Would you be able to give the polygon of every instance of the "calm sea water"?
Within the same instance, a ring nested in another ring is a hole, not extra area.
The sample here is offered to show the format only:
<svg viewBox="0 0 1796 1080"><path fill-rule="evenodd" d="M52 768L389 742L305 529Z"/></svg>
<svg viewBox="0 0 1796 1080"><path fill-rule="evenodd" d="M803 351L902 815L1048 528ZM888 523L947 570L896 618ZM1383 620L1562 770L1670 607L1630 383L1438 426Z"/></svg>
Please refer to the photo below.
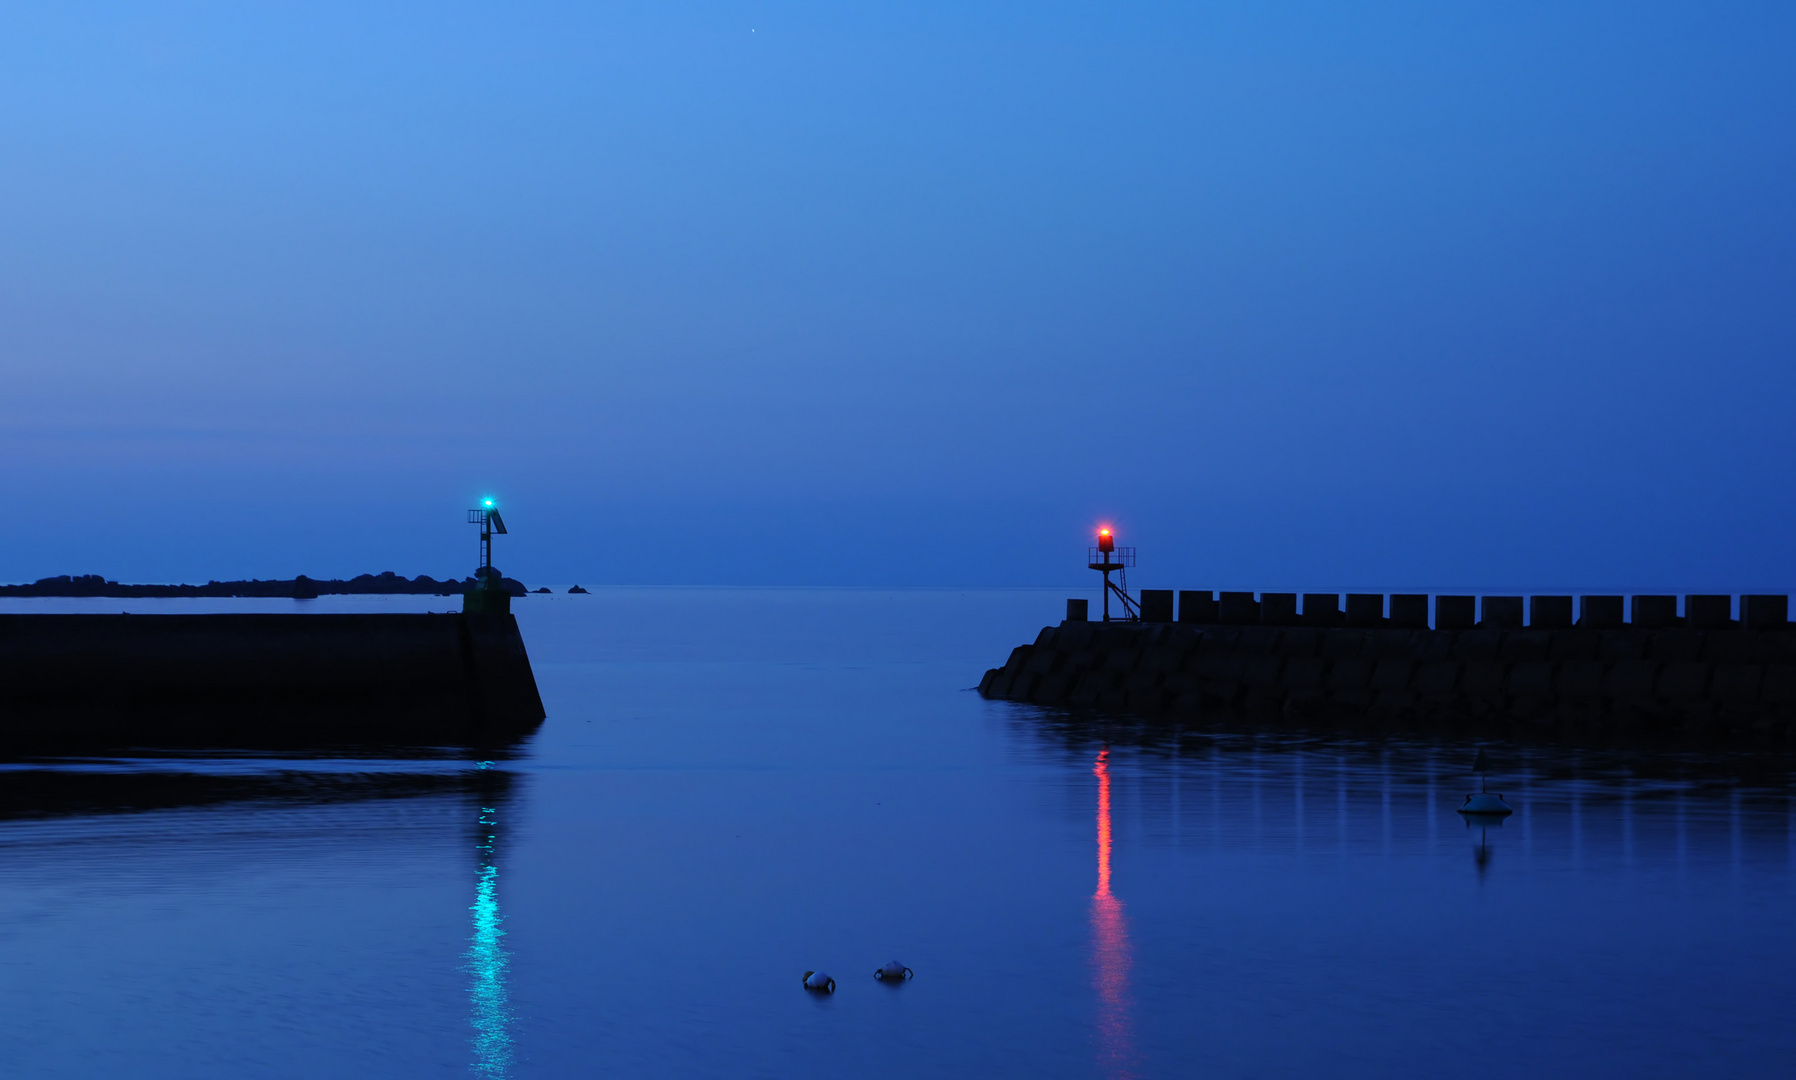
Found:
<svg viewBox="0 0 1796 1080"><path fill-rule="evenodd" d="M1787 773L1717 760L1498 747L1493 780L1518 811L1501 829L1469 829L1458 817L1472 751L1458 746L1115 726L982 699L965 688L1058 613L1060 593L807 590L633 590L528 598L517 605L550 718L515 754L481 762L450 754L200 755L18 762L0 772L0 1039L6 1075L176 1077L723 1075L998 1076L1789 1076L1796 1057L1796 807ZM9 602L1 610L291 610L291 603L107 601ZM429 610L435 597L314 601L317 610ZM917 973L901 986L875 982L873 969L897 958ZM800 989L807 968L836 976L833 997Z"/></svg>

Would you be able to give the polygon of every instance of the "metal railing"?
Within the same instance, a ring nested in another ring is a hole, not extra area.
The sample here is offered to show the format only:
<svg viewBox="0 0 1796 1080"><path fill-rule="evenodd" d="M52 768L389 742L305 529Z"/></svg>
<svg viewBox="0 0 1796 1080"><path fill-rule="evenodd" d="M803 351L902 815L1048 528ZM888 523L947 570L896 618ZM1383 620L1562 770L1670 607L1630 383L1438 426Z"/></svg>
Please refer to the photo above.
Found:
<svg viewBox="0 0 1796 1080"><path fill-rule="evenodd" d="M1136 549L1132 547L1119 547L1108 553L1108 558L1096 547L1088 547L1088 564L1094 567L1108 565L1120 568L1133 568L1136 564Z"/></svg>

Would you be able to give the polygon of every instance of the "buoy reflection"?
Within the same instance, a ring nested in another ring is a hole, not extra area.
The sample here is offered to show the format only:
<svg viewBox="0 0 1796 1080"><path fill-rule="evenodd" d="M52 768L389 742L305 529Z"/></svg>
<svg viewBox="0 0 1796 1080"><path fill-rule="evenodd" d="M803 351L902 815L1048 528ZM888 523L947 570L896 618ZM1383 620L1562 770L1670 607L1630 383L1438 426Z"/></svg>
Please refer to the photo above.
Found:
<svg viewBox="0 0 1796 1080"><path fill-rule="evenodd" d="M466 968L471 977L469 989L474 1060L471 1069L476 1076L499 1078L505 1076L512 1059L511 1018L507 985L508 954L503 945L503 917L498 903L496 858L497 808L481 806L478 837L479 871L474 902L471 907L473 930ZM480 768L490 768L490 763L482 762Z"/></svg>
<svg viewBox="0 0 1796 1080"><path fill-rule="evenodd" d="M1134 1054L1128 981L1132 954L1122 902L1111 893L1111 864L1112 834L1110 797L1111 787L1106 747L1099 751L1093 772L1098 782L1097 821L1097 888L1090 907L1093 932L1093 965L1099 1004L1098 1027L1100 1043L1100 1062L1107 1076L1133 1077Z"/></svg>

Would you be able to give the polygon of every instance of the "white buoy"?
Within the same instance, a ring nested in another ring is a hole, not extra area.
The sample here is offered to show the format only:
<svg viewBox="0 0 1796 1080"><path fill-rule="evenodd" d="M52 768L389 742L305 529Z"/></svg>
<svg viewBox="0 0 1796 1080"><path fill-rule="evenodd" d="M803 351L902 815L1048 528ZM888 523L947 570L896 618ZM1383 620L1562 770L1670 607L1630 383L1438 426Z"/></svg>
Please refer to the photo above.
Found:
<svg viewBox="0 0 1796 1080"><path fill-rule="evenodd" d="M835 980L826 973L819 971L805 971L803 978L803 986L808 990L826 993L834 993L836 988Z"/></svg>
<svg viewBox="0 0 1796 1080"><path fill-rule="evenodd" d="M907 980L914 977L914 971L894 959L875 971L874 975L877 980Z"/></svg>

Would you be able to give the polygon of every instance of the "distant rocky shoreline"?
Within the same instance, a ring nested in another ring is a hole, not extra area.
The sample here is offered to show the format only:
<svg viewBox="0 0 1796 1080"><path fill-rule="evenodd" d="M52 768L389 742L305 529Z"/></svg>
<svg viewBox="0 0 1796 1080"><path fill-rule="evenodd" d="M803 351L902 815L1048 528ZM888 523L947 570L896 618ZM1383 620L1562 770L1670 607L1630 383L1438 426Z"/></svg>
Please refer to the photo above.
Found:
<svg viewBox="0 0 1796 1080"><path fill-rule="evenodd" d="M98 575L57 576L22 585L0 585L0 597L99 597L122 598L252 597L308 599L326 595L376 595L401 594L459 596L474 585L474 578L439 580L423 575L408 579L389 571L376 575L367 573L351 579L312 579L302 574L293 579L211 581L204 585L121 584ZM512 596L525 596L528 590L520 581L507 577L502 579L504 590Z"/></svg>

